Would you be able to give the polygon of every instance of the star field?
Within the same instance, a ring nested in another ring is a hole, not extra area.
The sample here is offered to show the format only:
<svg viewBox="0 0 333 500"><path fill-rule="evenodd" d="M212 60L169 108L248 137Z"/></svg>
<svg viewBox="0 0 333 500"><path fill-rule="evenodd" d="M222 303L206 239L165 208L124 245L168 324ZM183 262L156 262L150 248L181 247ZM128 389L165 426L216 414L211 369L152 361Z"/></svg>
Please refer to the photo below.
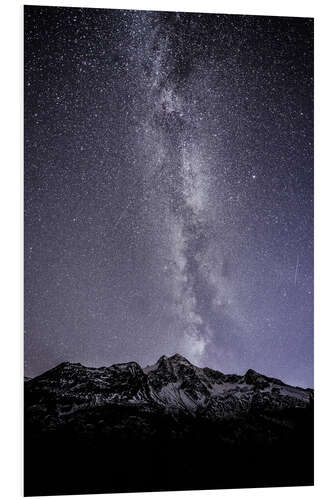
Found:
<svg viewBox="0 0 333 500"><path fill-rule="evenodd" d="M150 364L163 354L179 352L198 365L241 374L249 368L301 386L313 386L313 23L312 19L42 7L25 7L25 367L28 376L37 374L65 360L96 366L134 360L143 365Z"/></svg>

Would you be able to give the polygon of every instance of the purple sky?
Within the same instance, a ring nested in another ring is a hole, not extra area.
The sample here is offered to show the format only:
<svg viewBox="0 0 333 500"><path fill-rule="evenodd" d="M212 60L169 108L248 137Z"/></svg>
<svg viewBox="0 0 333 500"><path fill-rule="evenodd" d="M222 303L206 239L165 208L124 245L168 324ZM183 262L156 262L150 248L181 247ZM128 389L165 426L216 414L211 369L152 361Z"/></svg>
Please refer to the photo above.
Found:
<svg viewBox="0 0 333 500"><path fill-rule="evenodd" d="M158 357L179 352L195 364L241 374L250 368L298 386L313 386L313 20L298 18L186 14L93 9L25 7L25 375L35 375L65 360L96 366L134 360L143 365L154 363Z"/></svg>

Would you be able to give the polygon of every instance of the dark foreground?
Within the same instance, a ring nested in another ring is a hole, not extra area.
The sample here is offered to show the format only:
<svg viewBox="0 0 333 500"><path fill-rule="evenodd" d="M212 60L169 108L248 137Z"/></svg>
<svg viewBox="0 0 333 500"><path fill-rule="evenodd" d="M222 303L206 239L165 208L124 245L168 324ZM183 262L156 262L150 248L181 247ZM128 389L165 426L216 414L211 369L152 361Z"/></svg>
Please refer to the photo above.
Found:
<svg viewBox="0 0 333 500"><path fill-rule="evenodd" d="M104 408L95 409L91 415L77 415L75 422L70 422L61 429L39 433L27 426L25 442L25 496L127 492L170 490L297 486L313 484L313 409L296 409L266 414L253 413L245 418L229 419L214 423L196 418L182 418L178 420L171 416L147 414L124 407L116 409ZM106 425L107 420L112 422L112 429ZM76 424L81 417L82 428Z"/></svg>

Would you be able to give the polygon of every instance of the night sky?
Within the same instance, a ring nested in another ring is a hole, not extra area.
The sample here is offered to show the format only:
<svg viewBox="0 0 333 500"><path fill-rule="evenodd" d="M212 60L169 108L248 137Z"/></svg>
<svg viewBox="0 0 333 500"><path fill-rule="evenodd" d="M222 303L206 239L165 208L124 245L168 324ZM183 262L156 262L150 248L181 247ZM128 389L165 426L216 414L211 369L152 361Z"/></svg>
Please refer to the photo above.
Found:
<svg viewBox="0 0 333 500"><path fill-rule="evenodd" d="M214 368L226 373L242 374L250 368L298 386L313 386L313 19L218 15L25 6L25 373L31 377L67 360L93 367L135 360L143 366L154 363L162 354L171 355L178 351L196 365Z"/></svg>

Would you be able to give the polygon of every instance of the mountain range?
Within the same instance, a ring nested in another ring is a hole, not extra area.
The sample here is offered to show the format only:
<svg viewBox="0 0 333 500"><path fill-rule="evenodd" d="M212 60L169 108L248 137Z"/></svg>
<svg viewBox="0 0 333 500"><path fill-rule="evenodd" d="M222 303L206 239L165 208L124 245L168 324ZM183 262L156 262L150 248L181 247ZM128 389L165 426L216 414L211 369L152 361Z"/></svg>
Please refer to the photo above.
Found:
<svg viewBox="0 0 333 500"><path fill-rule="evenodd" d="M181 355L176 354L170 357L162 355L155 364L142 368L135 362L115 364L108 367L90 368L77 363L64 362L39 376L25 380L25 432L26 496L39 495L110 492L267 486L304 485L313 483L313 390L290 386L278 379L265 376L250 369L243 375L227 374L208 368L198 368Z"/></svg>

